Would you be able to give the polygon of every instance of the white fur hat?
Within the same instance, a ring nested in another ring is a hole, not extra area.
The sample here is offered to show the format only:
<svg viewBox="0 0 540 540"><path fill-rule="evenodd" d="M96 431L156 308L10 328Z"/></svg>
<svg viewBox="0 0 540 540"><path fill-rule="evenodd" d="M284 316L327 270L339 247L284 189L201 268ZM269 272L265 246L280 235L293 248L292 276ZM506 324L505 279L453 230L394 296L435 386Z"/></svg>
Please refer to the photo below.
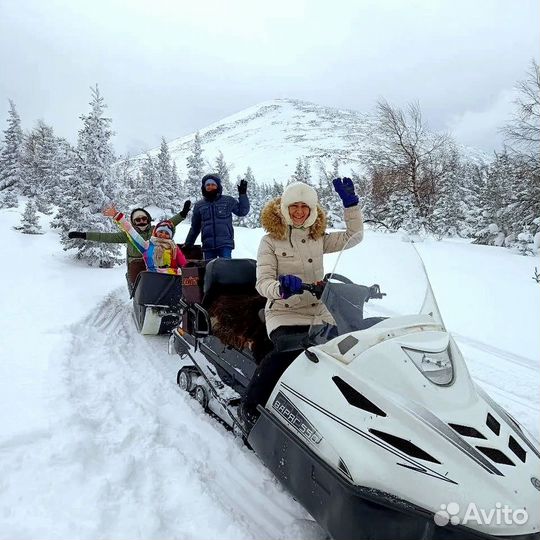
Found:
<svg viewBox="0 0 540 540"><path fill-rule="evenodd" d="M293 182L286 187L281 197L281 212L287 224L292 225L292 221L289 215L288 207L292 204L300 201L310 207L310 213L303 225L303 227L309 227L315 223L318 215L317 207L318 201L318 195L314 188L303 182Z"/></svg>

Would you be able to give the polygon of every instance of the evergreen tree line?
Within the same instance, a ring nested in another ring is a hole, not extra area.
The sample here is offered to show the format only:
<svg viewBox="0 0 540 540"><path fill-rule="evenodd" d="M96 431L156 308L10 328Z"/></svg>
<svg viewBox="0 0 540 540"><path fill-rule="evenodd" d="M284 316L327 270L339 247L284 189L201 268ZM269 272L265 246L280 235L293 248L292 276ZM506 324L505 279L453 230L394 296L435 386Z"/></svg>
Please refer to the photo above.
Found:
<svg viewBox="0 0 540 540"><path fill-rule="evenodd" d="M311 156L298 157L294 172L287 181L304 181L314 186L333 226L341 225L342 207L332 188L332 179L339 176L351 176L362 199L366 220L370 225L389 231L404 230L412 233L470 238L477 243L510 247L526 254L537 253L540 242L540 102L540 78L538 65L533 62L526 79L519 83L514 118L503 128L508 145L488 163L470 158L461 151L451 136L430 131L423 120L419 104L412 104L404 110L380 100L370 122L371 128L357 170L346 169L336 158L330 167L321 159ZM187 174L181 178L164 139L156 156L147 155L137 163L128 156L116 156L112 147L112 120L105 115L106 106L97 86L91 89L90 113L80 116L82 123L75 147L56 135L52 127L40 120L30 132L24 134L15 105L11 100L7 124L0 147L0 207L16 206L18 194L30 198L21 229L25 232L40 232L34 213L51 214L53 205L57 210L51 225L61 230L63 249L75 250L76 257L93 265L110 266L123 259L119 246L68 239L66 232L71 229L109 231L115 227L99 213L106 202L113 201L121 208L156 206L163 211L163 217L177 211L186 199L196 200L201 194L200 180L207 172L215 172L222 178L224 192L234 195L240 178L249 182L248 192L252 209L248 216L236 219L237 226L258 227L261 209L268 200L281 194L283 185L274 179L271 183L257 181L250 167L232 179L234 164L227 163L222 151L216 156L206 156L199 132L195 135L186 164Z"/></svg>
<svg viewBox="0 0 540 540"><path fill-rule="evenodd" d="M433 234L438 237L453 236L472 238L475 243L509 247L525 254L535 254L540 246L540 73L538 65L533 61L526 79L518 83L513 117L501 130L505 136L505 148L488 163L469 158L460 151L450 135L430 132L423 121L420 108L416 103L403 110L393 107L383 100L378 103L368 147L364 153L363 160L367 170L360 178L359 184L364 193L366 217L375 225L390 230L404 229L409 232Z"/></svg>

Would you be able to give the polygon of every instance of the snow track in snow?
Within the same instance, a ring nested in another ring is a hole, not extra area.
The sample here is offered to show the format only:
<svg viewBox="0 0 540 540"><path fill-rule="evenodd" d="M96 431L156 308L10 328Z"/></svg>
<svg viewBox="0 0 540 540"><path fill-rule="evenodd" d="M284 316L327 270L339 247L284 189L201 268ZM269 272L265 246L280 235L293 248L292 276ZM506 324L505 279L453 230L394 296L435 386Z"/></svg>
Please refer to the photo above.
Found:
<svg viewBox="0 0 540 540"><path fill-rule="evenodd" d="M538 362L526 357L515 354L501 349L455 332L452 332L452 335L458 342L482 351L487 352L491 355L523 367L536 371L538 370Z"/></svg>
<svg viewBox="0 0 540 540"><path fill-rule="evenodd" d="M324 533L282 488L274 477L241 442L202 411L199 404L175 386L175 375L180 365L178 357L167 355L166 336L144 337L137 334L133 323L131 306L117 290L110 295L80 323L72 326L70 342L56 359L48 379L59 388L51 405L51 429L11 441L22 448L6 456L11 475L0 475L0 490L8 493L4 500L20 501L11 508L0 508L3 537L92 538L175 538L226 539L295 537L317 539L324 538ZM26 513L29 506L35 507L34 519L26 530L20 508ZM0 455L7 446L5 442L0 448Z"/></svg>

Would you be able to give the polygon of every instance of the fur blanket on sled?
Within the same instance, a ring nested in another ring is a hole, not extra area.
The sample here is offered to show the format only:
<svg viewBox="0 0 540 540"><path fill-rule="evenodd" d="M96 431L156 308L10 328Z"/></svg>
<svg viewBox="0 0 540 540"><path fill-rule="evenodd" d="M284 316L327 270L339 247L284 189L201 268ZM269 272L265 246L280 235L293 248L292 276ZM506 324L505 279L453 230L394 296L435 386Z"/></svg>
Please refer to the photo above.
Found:
<svg viewBox="0 0 540 540"><path fill-rule="evenodd" d="M247 348L251 350L256 361L259 362L272 348L272 344L267 335L266 328L259 316L259 312L264 309L266 299L258 295L249 296L241 295L220 295L211 305L209 311L212 327L212 334L220 339L224 344L241 350Z"/></svg>

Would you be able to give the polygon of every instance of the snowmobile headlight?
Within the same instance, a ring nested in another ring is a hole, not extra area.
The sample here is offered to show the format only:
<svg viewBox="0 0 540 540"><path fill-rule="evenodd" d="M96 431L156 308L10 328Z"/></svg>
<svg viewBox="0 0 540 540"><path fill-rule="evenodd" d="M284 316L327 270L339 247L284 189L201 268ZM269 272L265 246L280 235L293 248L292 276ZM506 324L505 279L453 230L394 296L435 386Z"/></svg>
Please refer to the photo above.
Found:
<svg viewBox="0 0 540 540"><path fill-rule="evenodd" d="M422 374L433 383L439 385L447 385L451 383L453 379L453 363L451 357L449 348L439 352L433 352L423 351L402 347L402 349L413 362Z"/></svg>

